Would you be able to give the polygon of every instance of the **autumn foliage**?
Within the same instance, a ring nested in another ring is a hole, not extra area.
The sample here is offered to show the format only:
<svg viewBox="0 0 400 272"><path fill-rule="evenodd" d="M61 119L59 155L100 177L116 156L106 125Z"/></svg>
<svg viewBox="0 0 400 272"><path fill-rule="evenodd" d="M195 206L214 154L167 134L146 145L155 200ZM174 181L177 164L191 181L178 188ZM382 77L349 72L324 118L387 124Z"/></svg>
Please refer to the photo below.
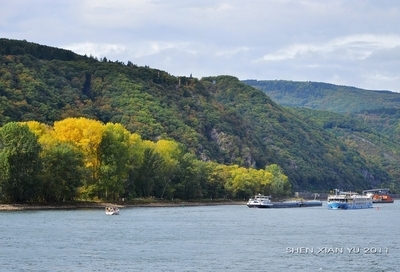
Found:
<svg viewBox="0 0 400 272"><path fill-rule="evenodd" d="M198 159L178 142L168 139L161 139L155 142L145 140L138 134L129 132L122 124L108 123L104 124L96 120L80 117L78 118L69 118L56 122L51 126L36 121L22 122L9 122L0 129L0 186L1 200L5 202L22 202L31 201L52 202L78 199L91 200L126 201L143 197L192 199L247 198L256 193L286 195L290 193L290 183L278 165L270 165L260 170L232 165L224 165L209 161L205 162Z"/></svg>

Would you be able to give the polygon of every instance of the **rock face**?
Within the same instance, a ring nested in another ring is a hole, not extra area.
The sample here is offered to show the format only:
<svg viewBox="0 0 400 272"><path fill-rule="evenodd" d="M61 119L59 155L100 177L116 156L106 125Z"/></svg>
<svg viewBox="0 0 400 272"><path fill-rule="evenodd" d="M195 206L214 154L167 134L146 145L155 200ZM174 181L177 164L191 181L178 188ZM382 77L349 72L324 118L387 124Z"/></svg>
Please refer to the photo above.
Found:
<svg viewBox="0 0 400 272"><path fill-rule="evenodd" d="M244 145L239 138L225 133L222 131L218 132L214 127L211 131L210 136L211 140L215 142L223 155L224 153L226 160L232 162L239 161L243 162L244 166L249 167L254 167L256 163L251 153L249 148L245 146L241 151L238 146L244 146Z"/></svg>

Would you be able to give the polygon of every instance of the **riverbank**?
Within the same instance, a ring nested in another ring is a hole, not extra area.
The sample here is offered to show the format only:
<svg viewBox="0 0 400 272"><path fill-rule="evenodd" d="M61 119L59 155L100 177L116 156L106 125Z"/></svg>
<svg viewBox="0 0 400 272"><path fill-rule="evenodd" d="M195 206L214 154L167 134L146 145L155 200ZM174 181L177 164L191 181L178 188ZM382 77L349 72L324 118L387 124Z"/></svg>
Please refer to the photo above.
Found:
<svg viewBox="0 0 400 272"><path fill-rule="evenodd" d="M125 208L140 207L174 207L197 206L203 206L226 205L245 205L246 201L227 200L205 201L166 201L149 200L145 201L140 201L129 203L118 203L96 202L82 202L78 201L74 202L68 202L47 204L37 203L11 204L0 204L0 211L7 211L30 210L53 210L57 209L61 210L82 209L103 209L108 206L113 206L117 207L121 209Z"/></svg>

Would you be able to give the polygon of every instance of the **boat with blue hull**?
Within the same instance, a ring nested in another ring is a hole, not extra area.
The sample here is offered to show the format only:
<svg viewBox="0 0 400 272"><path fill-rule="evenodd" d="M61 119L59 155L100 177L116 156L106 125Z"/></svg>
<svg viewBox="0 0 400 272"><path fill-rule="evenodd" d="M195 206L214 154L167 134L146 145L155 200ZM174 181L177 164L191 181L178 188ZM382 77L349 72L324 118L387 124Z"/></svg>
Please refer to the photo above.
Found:
<svg viewBox="0 0 400 272"><path fill-rule="evenodd" d="M359 195L358 193L352 192L342 192L336 189L334 195L328 195L327 201L327 205L328 209L336 210L359 209L363 209L372 208L373 206L372 197L367 195Z"/></svg>

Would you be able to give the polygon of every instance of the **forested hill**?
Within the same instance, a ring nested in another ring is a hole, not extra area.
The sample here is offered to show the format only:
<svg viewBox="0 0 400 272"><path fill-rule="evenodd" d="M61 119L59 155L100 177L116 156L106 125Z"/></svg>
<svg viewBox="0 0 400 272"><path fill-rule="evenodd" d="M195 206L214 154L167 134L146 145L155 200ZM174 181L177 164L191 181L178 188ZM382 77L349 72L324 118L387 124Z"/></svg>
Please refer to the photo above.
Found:
<svg viewBox="0 0 400 272"><path fill-rule="evenodd" d="M392 182L388 185L392 191L399 191L400 167L400 93L385 91L376 91L316 82L301 82L277 80L245 80L244 83L261 90L278 104L292 108L293 112L308 121L317 124L320 128L332 133L349 147L356 149L366 160L378 165L390 174Z"/></svg>
<svg viewBox="0 0 400 272"><path fill-rule="evenodd" d="M261 90L267 94L274 101L281 105L292 107L303 107L313 109L330 111L340 113L361 113L366 110L389 109L400 109L400 93L386 91L366 90L358 88L317 82L303 82L279 80L244 80L242 82Z"/></svg>
<svg viewBox="0 0 400 272"><path fill-rule="evenodd" d="M356 151L316 124L308 121L299 115L276 104L263 92L246 84L231 76L218 76L199 79L188 76L174 76L165 71L135 65L131 62L126 63L76 55L70 51L19 41L0 39L0 112L0 127L11 121L28 121L33 120L49 124L68 117L86 117L104 122L121 123L130 131L141 135L143 139L155 140L162 139L173 139L183 144L200 159L227 164L236 164L248 167L263 168L269 164L277 164L281 166L296 190L330 190L334 188L357 190L379 186L393 182L390 175L381 166L365 159Z"/></svg>
<svg viewBox="0 0 400 272"><path fill-rule="evenodd" d="M34 56L39 59L52 60L56 59L66 61L80 60L87 59L83 56L81 56L69 50L61 49L29 42L25 41L14 40L4 39L0 39L0 55L22 55L29 54Z"/></svg>

